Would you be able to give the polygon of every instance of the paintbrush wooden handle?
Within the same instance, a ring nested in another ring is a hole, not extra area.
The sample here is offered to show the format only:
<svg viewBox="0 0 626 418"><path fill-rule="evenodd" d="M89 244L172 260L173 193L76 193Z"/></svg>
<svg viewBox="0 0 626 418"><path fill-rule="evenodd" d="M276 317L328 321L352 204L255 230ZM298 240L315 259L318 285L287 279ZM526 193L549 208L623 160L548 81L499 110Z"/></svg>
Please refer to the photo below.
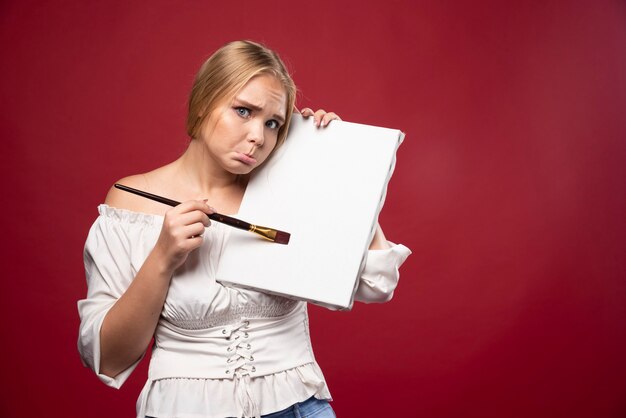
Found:
<svg viewBox="0 0 626 418"><path fill-rule="evenodd" d="M209 218L218 222L226 224L236 228L242 229L247 231L250 230L250 224L246 222L239 219L217 213L213 213L208 215Z"/></svg>
<svg viewBox="0 0 626 418"><path fill-rule="evenodd" d="M180 202L173 200L157 195L150 193L137 189L136 189L120 184L115 183L114 187L127 192L134 194L156 201L173 207L178 205L182 202Z"/></svg>
<svg viewBox="0 0 626 418"><path fill-rule="evenodd" d="M157 195L133 188L120 184L114 184L115 187L121 190L147 198L170 206L174 207L180 204L180 202ZM250 230L250 224L244 221L228 216L217 213L208 214L209 218L218 222L226 224L233 227L245 230Z"/></svg>

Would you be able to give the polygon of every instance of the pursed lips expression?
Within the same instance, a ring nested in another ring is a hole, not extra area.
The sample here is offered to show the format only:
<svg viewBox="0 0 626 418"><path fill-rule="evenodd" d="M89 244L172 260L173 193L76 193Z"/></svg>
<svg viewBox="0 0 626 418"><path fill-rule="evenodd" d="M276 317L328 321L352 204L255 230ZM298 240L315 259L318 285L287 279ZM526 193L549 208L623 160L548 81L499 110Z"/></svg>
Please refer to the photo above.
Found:
<svg viewBox="0 0 626 418"><path fill-rule="evenodd" d="M287 96L281 83L274 77L270 75L261 75L253 78L232 98L225 100L215 108L201 130L200 138L205 144L210 157L225 170L233 174L246 174L265 161L277 143L278 133L285 120Z"/></svg>

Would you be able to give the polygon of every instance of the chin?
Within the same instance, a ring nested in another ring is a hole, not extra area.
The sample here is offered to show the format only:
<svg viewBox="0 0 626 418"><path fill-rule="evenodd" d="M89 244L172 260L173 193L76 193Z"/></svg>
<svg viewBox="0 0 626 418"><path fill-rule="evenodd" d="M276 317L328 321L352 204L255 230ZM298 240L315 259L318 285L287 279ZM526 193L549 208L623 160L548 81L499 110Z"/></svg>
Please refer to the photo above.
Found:
<svg viewBox="0 0 626 418"><path fill-rule="evenodd" d="M233 167L227 170L231 173L237 175L246 175L251 173L256 167L257 166L241 166L237 167Z"/></svg>

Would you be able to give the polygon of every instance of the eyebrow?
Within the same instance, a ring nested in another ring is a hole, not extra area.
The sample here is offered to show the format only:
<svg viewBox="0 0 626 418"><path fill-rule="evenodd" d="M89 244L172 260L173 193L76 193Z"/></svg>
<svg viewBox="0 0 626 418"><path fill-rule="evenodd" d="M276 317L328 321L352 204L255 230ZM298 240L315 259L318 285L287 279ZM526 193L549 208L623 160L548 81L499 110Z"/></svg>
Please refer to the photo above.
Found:
<svg viewBox="0 0 626 418"><path fill-rule="evenodd" d="M235 98L234 101L239 103L255 111L261 111L264 110L260 107L244 100L239 98ZM285 117L279 114L273 114L272 117L276 119L282 124L285 122Z"/></svg>

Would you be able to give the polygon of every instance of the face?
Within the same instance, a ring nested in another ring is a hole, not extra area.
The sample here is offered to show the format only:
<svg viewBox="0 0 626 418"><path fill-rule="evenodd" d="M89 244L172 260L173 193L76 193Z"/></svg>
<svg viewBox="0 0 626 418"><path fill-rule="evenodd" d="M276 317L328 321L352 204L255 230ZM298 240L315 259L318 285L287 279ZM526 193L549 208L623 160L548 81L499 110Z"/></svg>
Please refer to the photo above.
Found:
<svg viewBox="0 0 626 418"><path fill-rule="evenodd" d="M209 158L222 169L233 174L247 174L264 162L276 145L280 127L284 124L286 115L287 95L281 83L274 77L270 75L260 75L251 79L234 97L230 97L222 101L205 120L197 139L203 142Z"/></svg>

